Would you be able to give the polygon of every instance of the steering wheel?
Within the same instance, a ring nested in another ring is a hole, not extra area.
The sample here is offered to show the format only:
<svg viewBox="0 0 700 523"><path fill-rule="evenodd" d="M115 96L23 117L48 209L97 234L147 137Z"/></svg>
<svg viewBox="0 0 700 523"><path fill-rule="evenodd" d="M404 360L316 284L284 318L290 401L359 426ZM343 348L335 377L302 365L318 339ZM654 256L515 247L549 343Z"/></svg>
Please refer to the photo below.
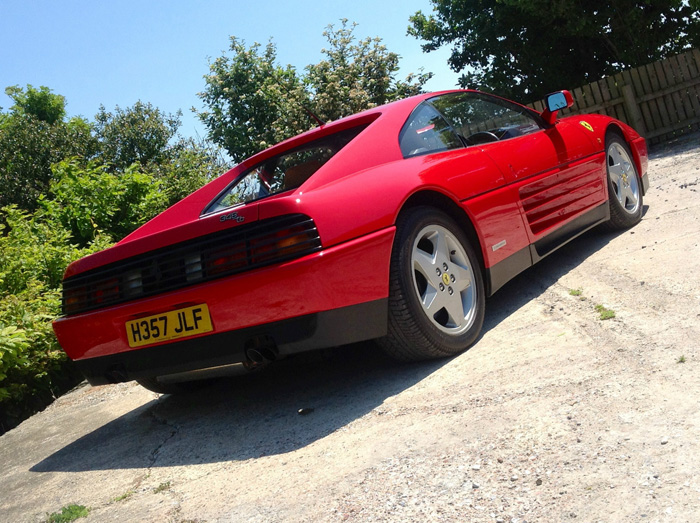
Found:
<svg viewBox="0 0 700 523"><path fill-rule="evenodd" d="M473 134L465 138L469 145L474 145L499 141L499 137L495 134L491 132L487 131L481 131Z"/></svg>

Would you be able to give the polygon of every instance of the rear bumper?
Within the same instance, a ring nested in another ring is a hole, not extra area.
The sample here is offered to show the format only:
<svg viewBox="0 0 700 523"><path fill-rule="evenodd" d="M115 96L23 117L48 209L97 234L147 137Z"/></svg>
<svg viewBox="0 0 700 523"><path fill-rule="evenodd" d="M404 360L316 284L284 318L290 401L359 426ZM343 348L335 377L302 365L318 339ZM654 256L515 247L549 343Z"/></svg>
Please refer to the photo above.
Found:
<svg viewBox="0 0 700 523"><path fill-rule="evenodd" d="M154 376L160 376L204 369L247 361L246 350L257 340L264 339L273 345L278 355L288 355L320 348L329 347L381 337L387 333L387 298L374 301L290 319L259 326L209 335L205 339L197 338L150 347L124 353L80 360L74 362L92 385L101 385Z"/></svg>
<svg viewBox="0 0 700 523"><path fill-rule="evenodd" d="M386 332L386 300L388 296L389 266L394 228L388 228L295 260L152 297L74 316L59 318L53 325L60 344L68 355L93 382L97 383L100 376L124 362L126 379L156 375L243 361L246 340L262 335L271 336L282 354L353 342L380 336ZM203 303L209 307L214 332L138 348L129 347L126 334L127 321ZM378 314L382 320L372 319Z"/></svg>

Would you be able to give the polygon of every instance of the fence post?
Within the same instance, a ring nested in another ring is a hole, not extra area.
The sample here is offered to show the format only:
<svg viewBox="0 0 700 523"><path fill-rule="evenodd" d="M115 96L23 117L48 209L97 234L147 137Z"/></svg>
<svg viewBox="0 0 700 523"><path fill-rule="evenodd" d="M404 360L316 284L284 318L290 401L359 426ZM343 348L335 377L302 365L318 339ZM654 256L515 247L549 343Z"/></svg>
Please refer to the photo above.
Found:
<svg viewBox="0 0 700 523"><path fill-rule="evenodd" d="M626 112L629 120L628 124L634 128L641 136L646 136L646 130L644 124L643 118L635 97L634 90L632 85L627 84L627 85L622 86L622 92L624 100Z"/></svg>

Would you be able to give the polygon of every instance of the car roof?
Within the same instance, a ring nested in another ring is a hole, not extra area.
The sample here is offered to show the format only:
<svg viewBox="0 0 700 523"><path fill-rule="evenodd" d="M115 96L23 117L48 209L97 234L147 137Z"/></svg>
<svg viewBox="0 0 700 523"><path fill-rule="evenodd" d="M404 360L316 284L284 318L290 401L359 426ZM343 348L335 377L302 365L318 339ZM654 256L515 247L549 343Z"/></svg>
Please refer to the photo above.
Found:
<svg viewBox="0 0 700 523"><path fill-rule="evenodd" d="M437 96L450 93L467 92L471 90L447 90L443 91L423 93L385 104L350 115L314 128L280 142L244 160L241 164L249 167L276 155L322 137L359 125L370 123L379 118L393 116L405 120L416 106L424 100Z"/></svg>

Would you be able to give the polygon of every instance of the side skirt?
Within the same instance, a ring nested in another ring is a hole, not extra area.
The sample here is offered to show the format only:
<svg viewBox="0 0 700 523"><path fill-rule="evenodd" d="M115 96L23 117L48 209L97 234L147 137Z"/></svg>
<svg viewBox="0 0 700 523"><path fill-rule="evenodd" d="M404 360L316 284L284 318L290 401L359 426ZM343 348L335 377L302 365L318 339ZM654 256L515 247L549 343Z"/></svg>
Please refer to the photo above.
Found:
<svg viewBox="0 0 700 523"><path fill-rule="evenodd" d="M609 219L609 207L607 201L589 211L534 243L524 248L498 263L487 270L487 282L488 296L492 295L510 280L545 257L577 237Z"/></svg>
<svg viewBox="0 0 700 523"><path fill-rule="evenodd" d="M553 232L545 237L530 245L530 249L532 254L533 264L539 261L559 248L597 225L609 220L610 216L608 201L598 206Z"/></svg>

